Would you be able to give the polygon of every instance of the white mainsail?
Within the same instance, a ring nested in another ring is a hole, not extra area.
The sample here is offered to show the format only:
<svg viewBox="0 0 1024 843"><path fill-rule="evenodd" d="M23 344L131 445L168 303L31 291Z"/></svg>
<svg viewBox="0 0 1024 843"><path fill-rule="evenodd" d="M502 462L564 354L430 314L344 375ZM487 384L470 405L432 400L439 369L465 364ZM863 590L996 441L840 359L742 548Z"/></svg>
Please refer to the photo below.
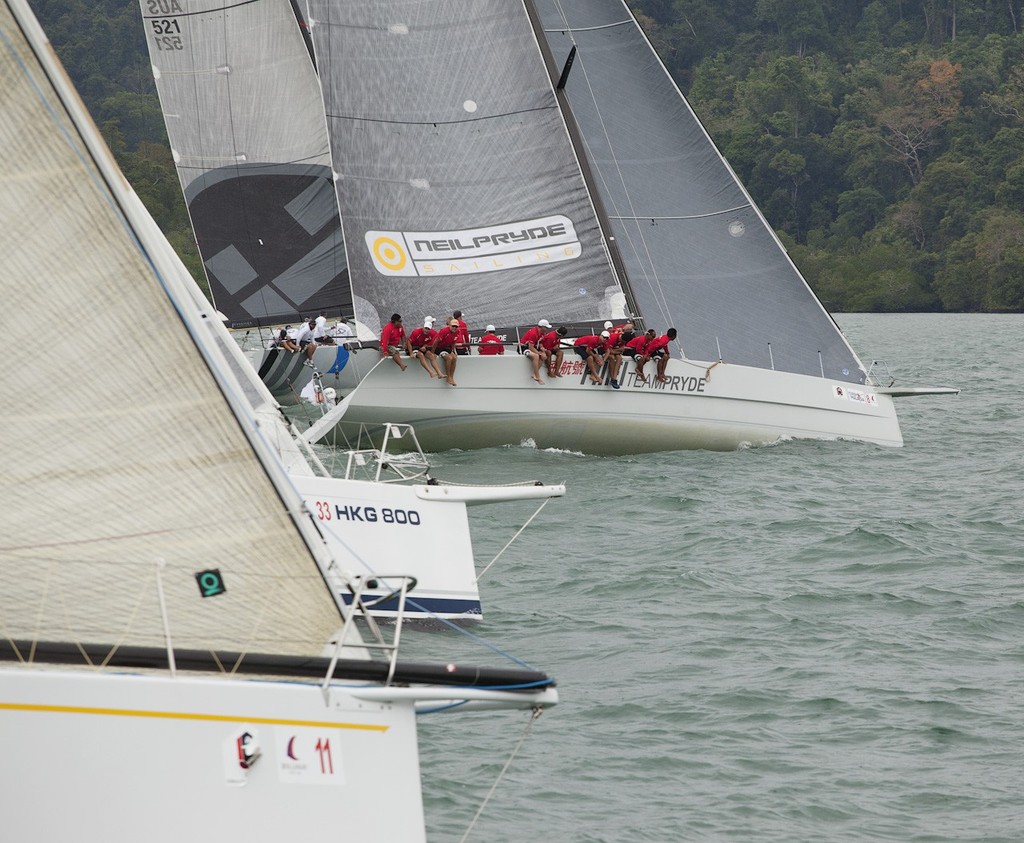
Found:
<svg viewBox="0 0 1024 843"><path fill-rule="evenodd" d="M338 613L296 525L298 498L287 501L258 460L212 369L193 341L194 330L173 299L184 300L184 290L163 247L148 231L130 224L121 195L128 189L107 151L75 124L88 119L77 99L66 106L53 90L46 68L36 59L5 6L0 146L6 163L0 176L0 213L6 238L0 278L5 304L0 318L5 336L32 339L23 367L7 370L4 389L9 396L44 394L45 417L18 401L5 403L0 433L6 468L3 515L5 586L0 595L4 633L15 638L163 646L164 635L154 582L160 564L168 616L175 620L175 643L183 647L316 654L339 623ZM199 600L198 571L219 569L227 591L216 599ZM59 391L48 392L50 361L60 357L65 374ZM75 331L58 328L73 314Z"/></svg>

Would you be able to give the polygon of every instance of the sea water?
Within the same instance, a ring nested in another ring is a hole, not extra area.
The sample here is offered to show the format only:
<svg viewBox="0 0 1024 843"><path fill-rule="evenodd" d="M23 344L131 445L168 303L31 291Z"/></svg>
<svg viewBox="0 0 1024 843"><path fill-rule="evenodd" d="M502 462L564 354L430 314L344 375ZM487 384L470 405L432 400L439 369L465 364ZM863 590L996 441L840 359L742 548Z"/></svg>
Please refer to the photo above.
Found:
<svg viewBox="0 0 1024 843"><path fill-rule="evenodd" d="M420 717L420 745L429 840L459 841L525 732L529 733L467 839L583 843L634 841L1022 841L1024 833L1024 317L993 315L846 315L836 319L864 361L884 360L899 385L958 386L961 396L896 399L906 445L900 450L847 442L796 441L730 453L683 452L612 458L518 447L430 455L436 476L455 481L565 480L568 494L549 503L480 582L485 618L473 631L487 641L557 678L561 702L532 724L527 712L434 714ZM474 508L470 513L479 568L486 564L533 512L535 504ZM457 633L407 634L407 654L442 658L456 651L464 661L501 665L501 654L478 648L463 658Z"/></svg>

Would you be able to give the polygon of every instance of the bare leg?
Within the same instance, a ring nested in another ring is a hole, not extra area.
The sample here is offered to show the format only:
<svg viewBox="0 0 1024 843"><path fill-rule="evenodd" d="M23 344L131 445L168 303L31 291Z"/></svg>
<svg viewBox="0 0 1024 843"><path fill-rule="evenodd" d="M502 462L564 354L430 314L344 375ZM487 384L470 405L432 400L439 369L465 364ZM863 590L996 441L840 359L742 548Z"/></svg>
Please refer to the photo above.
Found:
<svg viewBox="0 0 1024 843"><path fill-rule="evenodd" d="M542 357L539 353L532 351L526 351L527 355L530 359L533 372L531 376L533 380L540 384L544 383L539 374L542 361Z"/></svg>
<svg viewBox="0 0 1024 843"><path fill-rule="evenodd" d="M636 364L636 377L646 383L647 378L643 371L643 367L647 359L644 355L640 355L635 358Z"/></svg>
<svg viewBox="0 0 1024 843"><path fill-rule="evenodd" d="M425 353L429 360L430 364L438 379L442 379L445 377L437 363L437 356L431 351L427 350Z"/></svg>
<svg viewBox="0 0 1024 843"><path fill-rule="evenodd" d="M598 357L592 353L587 359L587 364L590 371L590 376L593 383L598 384L602 384L597 364Z"/></svg>
<svg viewBox="0 0 1024 843"><path fill-rule="evenodd" d="M415 352L414 355L418 360L422 367L428 374L430 378L435 378L436 374L432 368L428 364L425 351L420 350Z"/></svg>
<svg viewBox="0 0 1024 843"><path fill-rule="evenodd" d="M562 364L563 356L563 350L559 349L555 354L549 357L549 376L554 377L561 377L560 369Z"/></svg>
<svg viewBox="0 0 1024 843"><path fill-rule="evenodd" d="M664 373L667 366L668 359L668 355L664 354L659 358L657 366L657 379L663 383L668 380Z"/></svg>
<svg viewBox="0 0 1024 843"><path fill-rule="evenodd" d="M457 355L453 352L446 355L445 360L447 375L447 383L452 386L458 386L454 380L454 376L457 360Z"/></svg>
<svg viewBox="0 0 1024 843"><path fill-rule="evenodd" d="M612 355L609 359L609 364L610 376L612 380L617 380L621 362L621 357L617 355Z"/></svg>
<svg viewBox="0 0 1024 843"><path fill-rule="evenodd" d="M406 371L406 365L402 362L399 351L391 355L391 356L395 363L399 366L402 371Z"/></svg>

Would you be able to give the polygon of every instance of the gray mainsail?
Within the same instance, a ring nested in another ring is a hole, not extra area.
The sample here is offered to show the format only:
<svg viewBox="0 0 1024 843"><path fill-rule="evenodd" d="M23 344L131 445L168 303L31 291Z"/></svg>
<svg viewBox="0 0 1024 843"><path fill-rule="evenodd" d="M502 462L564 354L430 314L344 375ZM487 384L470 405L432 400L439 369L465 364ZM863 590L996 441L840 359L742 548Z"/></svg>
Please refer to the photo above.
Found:
<svg viewBox="0 0 1024 843"><path fill-rule="evenodd" d="M471 324L523 324L539 317L569 321L621 315L626 302L610 265L597 218L524 5L504 0L449 0L412 4L360 4L308 0L307 16L322 87L358 319L375 328L395 310L413 318L462 308Z"/></svg>
<svg viewBox="0 0 1024 843"><path fill-rule="evenodd" d="M288 0L254 0L230 4L220 0L140 0L147 42L176 166L215 302L233 327L288 322L326 310L333 315L352 312L352 299L334 190L326 130L315 70Z"/></svg>
<svg viewBox="0 0 1024 843"><path fill-rule="evenodd" d="M540 15L548 45L558 62L575 46L579 49L566 86L573 116L585 140L585 154L626 267L630 287L648 326L675 326L688 358L715 360L863 383L863 367L811 290L670 77L636 21L622 0L532 0Z"/></svg>

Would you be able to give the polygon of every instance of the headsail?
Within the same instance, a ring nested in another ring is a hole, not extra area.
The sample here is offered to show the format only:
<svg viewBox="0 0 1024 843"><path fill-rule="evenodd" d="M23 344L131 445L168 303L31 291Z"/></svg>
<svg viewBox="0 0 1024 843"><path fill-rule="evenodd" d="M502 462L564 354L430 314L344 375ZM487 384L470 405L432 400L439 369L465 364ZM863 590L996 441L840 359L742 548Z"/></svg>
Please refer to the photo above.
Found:
<svg viewBox="0 0 1024 843"><path fill-rule="evenodd" d="M574 44L579 48L566 88L574 116L586 141L585 153L626 266L630 287L648 324L657 327L676 326L688 358L715 360L863 383L862 365L809 287L675 85L628 8L621 0L531 0L539 11L547 41L555 57L565 58Z"/></svg>
<svg viewBox="0 0 1024 843"><path fill-rule="evenodd" d="M175 163L216 304L234 327L288 322L326 310L333 315L351 314L352 300L332 177L325 123L316 74L288 0L260 0L230 5L214 0L141 0L146 36Z"/></svg>
<svg viewBox="0 0 1024 843"><path fill-rule="evenodd" d="M215 350L197 348L198 330L186 306L191 283L127 186L32 17L0 4L0 138L0 227L4 232L4 258L0 265L0 330L26 347L22 367L9 367L4 384L9 399L0 411L0 439L5 471L0 544L0 627L7 638L113 645L164 646L157 583L159 575L175 647L315 655L339 623L338 611L316 565L314 545L303 541L297 494L254 454L252 423L223 373L207 364ZM49 388L48 360L60 358L65 373L59 393ZM53 302L75 318L75 331L63 331Z"/></svg>
<svg viewBox="0 0 1024 843"><path fill-rule="evenodd" d="M358 319L374 328L396 311L418 316L461 307L471 323L520 324L539 318L570 321L621 315L625 300L612 271L597 218L551 86L531 23L521 2L445 0L422 4L358 4L310 0L308 21L321 80Z"/></svg>

